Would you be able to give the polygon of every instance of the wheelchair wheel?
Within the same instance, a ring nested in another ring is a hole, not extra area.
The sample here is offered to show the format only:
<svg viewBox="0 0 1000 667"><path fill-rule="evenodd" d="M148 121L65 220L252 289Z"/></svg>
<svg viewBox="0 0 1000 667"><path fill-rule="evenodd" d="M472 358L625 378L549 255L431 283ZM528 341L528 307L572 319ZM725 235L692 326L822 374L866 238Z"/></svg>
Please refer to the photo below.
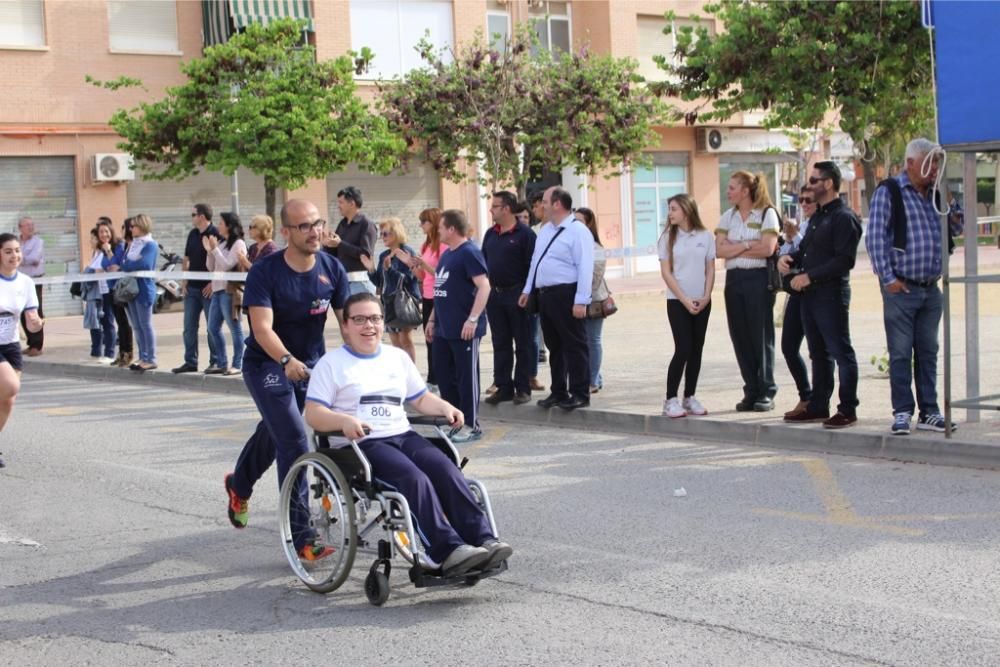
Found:
<svg viewBox="0 0 1000 667"><path fill-rule="evenodd" d="M388 599L390 592L388 576L382 572L377 570L371 570L367 576L365 582L365 591L368 601L375 606L382 606Z"/></svg>
<svg viewBox="0 0 1000 667"><path fill-rule="evenodd" d="M283 548L287 559L296 575L312 590L323 593L335 590L342 585L349 575L353 564L357 547L356 521L353 493L343 474L325 455L311 451L299 457L288 472L281 489L279 519ZM301 558L294 545L301 533L307 533L308 540L315 540L316 544L332 548L334 552L313 562ZM306 519L306 526L292 526L292 511ZM302 483L307 489L305 503L296 491Z"/></svg>

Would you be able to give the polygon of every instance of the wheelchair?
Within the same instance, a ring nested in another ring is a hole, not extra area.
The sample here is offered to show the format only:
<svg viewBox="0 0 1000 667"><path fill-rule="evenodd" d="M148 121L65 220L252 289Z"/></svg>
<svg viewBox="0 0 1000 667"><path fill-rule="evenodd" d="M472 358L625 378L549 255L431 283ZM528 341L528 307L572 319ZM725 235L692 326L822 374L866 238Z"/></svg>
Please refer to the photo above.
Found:
<svg viewBox="0 0 1000 667"><path fill-rule="evenodd" d="M342 432L314 432L315 450L302 455L292 465L281 487L279 521L283 550L294 573L311 590L327 594L341 587L349 576L358 553L375 555L363 587L370 604L381 606L390 596L389 579L392 561L398 554L409 566L409 578L416 588L439 587L455 588L473 586L482 579L494 576L508 570L506 559L488 570L473 570L457 576L444 577L439 568L432 568L416 532L407 500L402 494L382 486L374 478L370 464L356 441L349 441L349 445L331 446L330 438L343 437ZM308 517L307 527L321 543L334 549L333 554L316 561L303 561L295 549L291 513L293 509ZM424 436L461 469L466 464L449 438L447 421L440 417L408 416L411 426L431 427L434 433ZM478 480L466 478L472 494L484 512L494 535L499 535L486 488ZM295 490L303 482L308 490L305 508Z"/></svg>

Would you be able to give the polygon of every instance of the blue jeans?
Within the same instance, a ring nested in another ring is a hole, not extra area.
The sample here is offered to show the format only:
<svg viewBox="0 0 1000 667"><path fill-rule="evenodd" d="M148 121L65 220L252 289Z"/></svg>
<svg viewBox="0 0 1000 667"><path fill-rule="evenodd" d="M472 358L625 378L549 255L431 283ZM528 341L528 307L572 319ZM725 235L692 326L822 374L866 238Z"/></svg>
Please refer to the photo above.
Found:
<svg viewBox="0 0 1000 667"><path fill-rule="evenodd" d="M184 300L184 320L183 331L184 353L184 364L191 366L198 366L198 344L199 322L202 312L205 312L207 320L210 297L204 297L200 287L192 287L188 286ZM208 341L210 361L217 356L214 342L210 336Z"/></svg>
<svg viewBox="0 0 1000 667"><path fill-rule="evenodd" d="M588 319L584 320L588 343L590 372L590 385L599 387L603 387L603 380L600 370L603 356L602 345L602 332L604 319Z"/></svg>
<svg viewBox="0 0 1000 667"><path fill-rule="evenodd" d="M128 304L128 311L138 348L139 361L150 363L156 363L156 338L152 327L153 307L152 303L148 304L141 304L137 298Z"/></svg>
<svg viewBox="0 0 1000 667"><path fill-rule="evenodd" d="M220 368L224 369L229 367L226 351L226 344L222 331L222 324L224 320L228 326L233 343L233 368L242 368L245 335L243 331L241 318L233 318L232 295L223 290L214 292L208 308L208 335L210 343L210 349L214 349L211 359L211 363Z"/></svg>
<svg viewBox="0 0 1000 667"><path fill-rule="evenodd" d="M349 289L350 295L359 294L357 293L366 292L372 294L376 294L376 289L374 284L369 280L364 280L366 281L349 282Z"/></svg>
<svg viewBox="0 0 1000 667"><path fill-rule="evenodd" d="M91 341L91 357L101 357L101 345L103 341L103 356L109 358L115 358L114 350L116 343L116 328L113 295L109 293L102 295L102 313L100 319L101 329L90 329Z"/></svg>
<svg viewBox="0 0 1000 667"><path fill-rule="evenodd" d="M533 345L531 363L529 367L529 378L536 378L538 374L539 358L541 347L541 332L540 315L536 313L529 316L530 323L529 325L532 331L532 335Z"/></svg>
<svg viewBox="0 0 1000 667"><path fill-rule="evenodd" d="M940 413L936 390L938 341L938 329L942 315L942 293L936 285L927 288L908 285L909 293L902 292L894 294L889 293L882 287L884 310L884 323L890 362L889 367L892 406L894 414L905 412L912 414L917 406L921 416ZM916 401L910 389L915 375Z"/></svg>

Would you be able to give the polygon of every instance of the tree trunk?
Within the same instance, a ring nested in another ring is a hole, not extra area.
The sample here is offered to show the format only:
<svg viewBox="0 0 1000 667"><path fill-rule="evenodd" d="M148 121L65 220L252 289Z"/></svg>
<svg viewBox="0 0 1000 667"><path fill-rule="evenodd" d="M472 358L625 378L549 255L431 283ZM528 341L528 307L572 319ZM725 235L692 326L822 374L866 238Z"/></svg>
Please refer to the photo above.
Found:
<svg viewBox="0 0 1000 667"><path fill-rule="evenodd" d="M275 220L276 190L277 189L275 183L269 177L265 176L264 182L265 186L265 206L267 215L273 220Z"/></svg>
<svg viewBox="0 0 1000 667"><path fill-rule="evenodd" d="M877 184L876 177L876 165L875 161L862 160L863 175L865 186L865 207L867 210Z"/></svg>

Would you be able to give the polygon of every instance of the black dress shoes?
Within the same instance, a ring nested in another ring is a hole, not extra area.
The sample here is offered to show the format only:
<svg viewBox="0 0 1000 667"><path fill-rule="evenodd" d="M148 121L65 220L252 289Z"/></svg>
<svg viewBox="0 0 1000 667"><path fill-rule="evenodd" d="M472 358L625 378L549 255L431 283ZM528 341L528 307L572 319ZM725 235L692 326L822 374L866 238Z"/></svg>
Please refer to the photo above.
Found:
<svg viewBox="0 0 1000 667"><path fill-rule="evenodd" d="M536 402L538 406L546 409L554 407L565 401L570 399L568 397L555 394L551 394L543 399Z"/></svg>
<svg viewBox="0 0 1000 667"><path fill-rule="evenodd" d="M513 401L514 405L522 405L527 403L531 401L531 396L529 393L519 392L514 395Z"/></svg>
<svg viewBox="0 0 1000 667"><path fill-rule="evenodd" d="M558 403L558 407L564 410L571 411L578 408L589 407L590 403L589 398L584 398L576 396L572 396Z"/></svg>

